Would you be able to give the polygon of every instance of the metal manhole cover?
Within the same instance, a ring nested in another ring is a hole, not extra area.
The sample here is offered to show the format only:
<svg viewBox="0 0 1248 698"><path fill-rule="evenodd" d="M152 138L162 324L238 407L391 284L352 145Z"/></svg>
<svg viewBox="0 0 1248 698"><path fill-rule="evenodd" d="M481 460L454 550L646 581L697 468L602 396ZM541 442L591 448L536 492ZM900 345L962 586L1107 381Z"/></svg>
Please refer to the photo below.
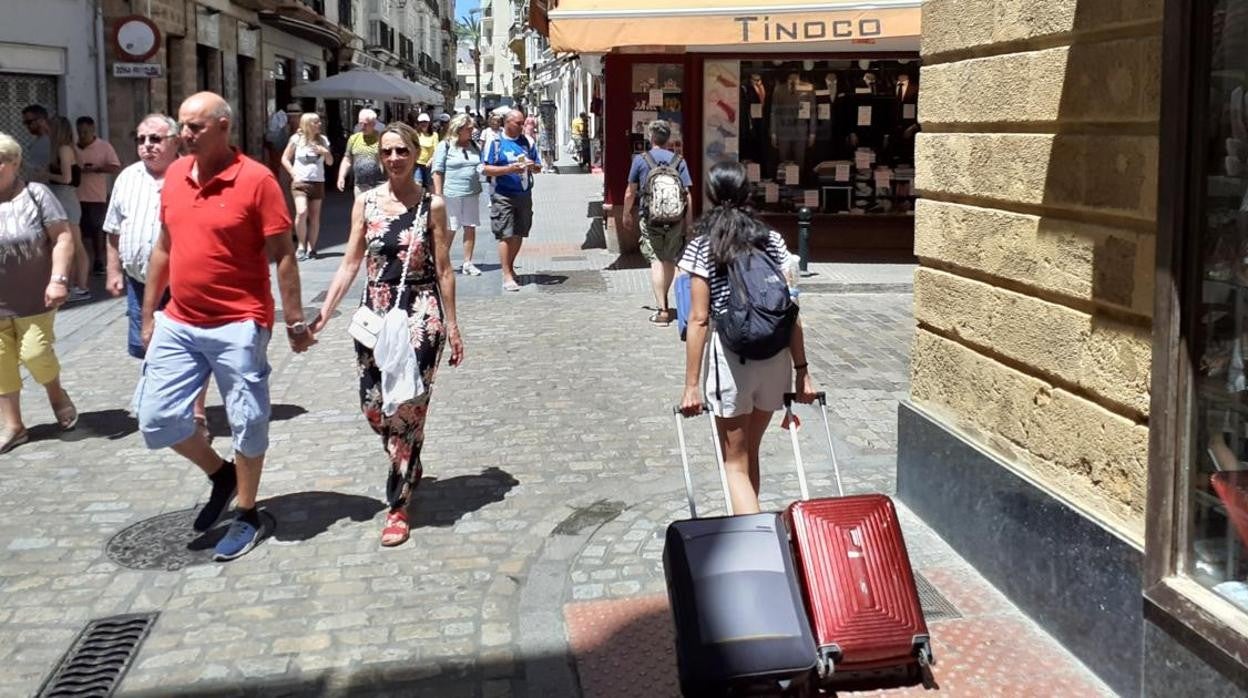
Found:
<svg viewBox="0 0 1248 698"><path fill-rule="evenodd" d="M192 523L198 510L193 508L159 515L136 523L114 534L107 542L105 548L106 555L116 564L130 569L176 571L188 567L211 563L215 545L224 535L231 521L227 517L207 532L199 533L193 530ZM264 537L271 537L276 529L276 519L262 508L260 514L266 526Z"/></svg>
<svg viewBox="0 0 1248 698"><path fill-rule="evenodd" d="M147 613L122 615L92 620L76 638L39 690L37 698L65 698L87 696L95 698L106 698L113 695L160 613Z"/></svg>
<svg viewBox="0 0 1248 698"><path fill-rule="evenodd" d="M956 619L962 617L960 613L952 603L924 577L920 573L914 572L915 580L925 618L927 622Z"/></svg>

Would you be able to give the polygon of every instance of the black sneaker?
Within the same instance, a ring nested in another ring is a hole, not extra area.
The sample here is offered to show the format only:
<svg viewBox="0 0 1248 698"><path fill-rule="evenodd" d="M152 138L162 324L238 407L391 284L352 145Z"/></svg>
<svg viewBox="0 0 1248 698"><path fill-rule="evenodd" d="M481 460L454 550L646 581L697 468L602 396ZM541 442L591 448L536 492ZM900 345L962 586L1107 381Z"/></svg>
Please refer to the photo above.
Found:
<svg viewBox="0 0 1248 698"><path fill-rule="evenodd" d="M194 531L203 532L213 527L220 519L237 492L237 479L234 462L226 461L222 467L209 478L213 484L211 493L208 501L199 512L193 524Z"/></svg>

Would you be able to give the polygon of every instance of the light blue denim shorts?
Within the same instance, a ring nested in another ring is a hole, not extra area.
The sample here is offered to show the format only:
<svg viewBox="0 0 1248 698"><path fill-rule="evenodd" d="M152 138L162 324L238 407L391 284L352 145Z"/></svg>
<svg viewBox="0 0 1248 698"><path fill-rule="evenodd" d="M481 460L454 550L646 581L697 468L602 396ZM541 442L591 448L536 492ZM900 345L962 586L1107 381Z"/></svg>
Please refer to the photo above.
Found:
<svg viewBox="0 0 1248 698"><path fill-rule="evenodd" d="M134 408L145 443L151 450L170 447L191 437L196 429L193 417L193 402L211 374L219 387L232 433L234 450L246 457L259 457L267 450L270 412L269 376L271 369L267 359L267 349L272 331L250 320L209 328L200 328L177 322L158 311L153 336L149 345L135 396Z"/></svg>

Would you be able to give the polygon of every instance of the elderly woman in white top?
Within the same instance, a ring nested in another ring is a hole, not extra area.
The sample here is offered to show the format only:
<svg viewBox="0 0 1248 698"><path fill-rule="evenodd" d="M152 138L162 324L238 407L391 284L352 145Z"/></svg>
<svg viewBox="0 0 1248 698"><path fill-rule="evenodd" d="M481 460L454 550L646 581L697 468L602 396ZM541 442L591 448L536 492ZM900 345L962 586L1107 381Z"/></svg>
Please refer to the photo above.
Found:
<svg viewBox="0 0 1248 698"><path fill-rule="evenodd" d="M480 203L482 163L481 152L471 135L476 125L468 114L457 114L449 123L446 136L435 149L432 166L433 194L444 197L451 237L461 226L464 232L464 255L461 272L466 275L476 276L482 274L473 262L476 227L480 225Z"/></svg>
<svg viewBox="0 0 1248 698"><path fill-rule="evenodd" d="M301 261L317 256L316 245L319 234L321 211L325 193L325 167L334 164L328 139L321 133L321 120L317 113L304 113L300 119L298 131L292 135L283 153L281 163L291 177L291 191L295 205L295 230L298 242L297 259Z"/></svg>
<svg viewBox="0 0 1248 698"><path fill-rule="evenodd" d="M53 348L53 327L55 311L68 299L70 267L75 243L62 205L45 185L21 180L21 146L10 136L0 132L0 278L4 281L0 286L0 454L28 441L29 437L20 412L20 392L23 384L18 366L24 366L33 378L45 387L58 424L64 429L74 428L78 418L76 408L59 382L60 367Z"/></svg>

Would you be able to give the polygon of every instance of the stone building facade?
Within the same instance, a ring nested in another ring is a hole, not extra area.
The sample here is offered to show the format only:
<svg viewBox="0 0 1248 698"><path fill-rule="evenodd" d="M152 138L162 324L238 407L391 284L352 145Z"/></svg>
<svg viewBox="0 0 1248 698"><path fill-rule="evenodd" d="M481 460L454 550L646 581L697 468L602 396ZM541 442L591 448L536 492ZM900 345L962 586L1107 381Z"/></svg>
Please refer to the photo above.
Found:
<svg viewBox="0 0 1248 698"><path fill-rule="evenodd" d="M1167 95L1163 94L1163 28L1191 7L1182 0L929 0L924 4L917 174L921 198L916 211L915 339L910 400L899 412L898 494L1003 591L1122 695L1167 693L1185 681L1203 681L1212 695L1232 695L1237 641L1213 642L1148 592L1155 542L1178 518L1158 486L1185 456L1159 446L1158 418L1182 407L1157 394L1159 357L1174 344L1169 317L1157 319L1158 299L1177 292L1172 270L1160 262L1158 239L1162 168L1160 120ZM1215 601L1209 613L1227 627L1243 626L1244 617ZM1177 657L1194 662L1180 673Z"/></svg>

